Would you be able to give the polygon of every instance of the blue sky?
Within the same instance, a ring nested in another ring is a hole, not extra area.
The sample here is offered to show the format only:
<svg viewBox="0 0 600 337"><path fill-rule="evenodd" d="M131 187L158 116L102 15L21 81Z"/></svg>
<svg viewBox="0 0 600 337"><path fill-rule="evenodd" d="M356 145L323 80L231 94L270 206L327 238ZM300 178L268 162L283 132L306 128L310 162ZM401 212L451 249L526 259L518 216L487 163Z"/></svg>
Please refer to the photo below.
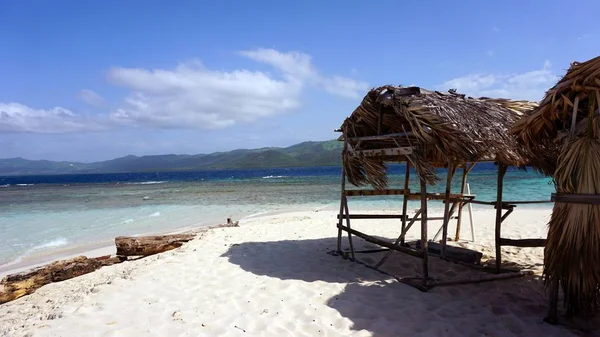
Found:
<svg viewBox="0 0 600 337"><path fill-rule="evenodd" d="M130 154L203 153L241 148L291 145L300 141L333 139L334 131L359 103L369 88L387 84L415 85L440 90L455 88L470 95L539 100L574 60L583 61L599 55L600 30L595 17L600 10L600 1L578 1L576 21L568 12L572 6L566 1L350 1L130 1L2 0L0 10L0 158L19 157L34 159L97 161Z"/></svg>

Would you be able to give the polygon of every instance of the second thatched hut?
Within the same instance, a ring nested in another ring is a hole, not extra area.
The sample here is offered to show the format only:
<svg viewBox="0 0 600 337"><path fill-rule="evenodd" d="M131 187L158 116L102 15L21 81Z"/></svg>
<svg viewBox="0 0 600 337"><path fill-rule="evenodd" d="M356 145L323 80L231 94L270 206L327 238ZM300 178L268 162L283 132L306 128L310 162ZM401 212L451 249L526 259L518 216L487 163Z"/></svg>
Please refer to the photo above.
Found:
<svg viewBox="0 0 600 337"><path fill-rule="evenodd" d="M544 273L546 285L551 287L552 300L550 316L556 317L556 305L559 283L563 291L565 304L568 313L576 315L588 315L597 311L600 306L600 123L600 56L583 63L574 62L564 77L548 91L538 107L516 123L512 131L523 147L524 154L532 167L554 178L557 193L553 196L554 208L549 224L548 240L545 249Z"/></svg>

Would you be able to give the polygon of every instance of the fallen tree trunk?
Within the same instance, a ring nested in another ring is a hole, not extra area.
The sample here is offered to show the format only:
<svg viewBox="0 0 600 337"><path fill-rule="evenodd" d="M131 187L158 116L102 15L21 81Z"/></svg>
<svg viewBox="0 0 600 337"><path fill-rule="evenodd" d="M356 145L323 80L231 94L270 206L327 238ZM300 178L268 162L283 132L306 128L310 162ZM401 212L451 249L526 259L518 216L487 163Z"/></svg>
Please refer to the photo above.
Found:
<svg viewBox="0 0 600 337"><path fill-rule="evenodd" d="M190 241L195 238L195 234L175 234L173 235L152 236L134 237L127 237L121 236L115 238L116 252L116 256L147 256L160 253L180 247L184 243Z"/></svg>
<svg viewBox="0 0 600 337"><path fill-rule="evenodd" d="M0 282L0 304L11 301L34 292L39 288L49 283L62 281L85 274L92 272L104 266L120 263L122 260L117 257L104 256L96 258L88 258L84 256L80 256L75 258L67 260L57 261L42 267L20 273L9 275L3 278Z"/></svg>

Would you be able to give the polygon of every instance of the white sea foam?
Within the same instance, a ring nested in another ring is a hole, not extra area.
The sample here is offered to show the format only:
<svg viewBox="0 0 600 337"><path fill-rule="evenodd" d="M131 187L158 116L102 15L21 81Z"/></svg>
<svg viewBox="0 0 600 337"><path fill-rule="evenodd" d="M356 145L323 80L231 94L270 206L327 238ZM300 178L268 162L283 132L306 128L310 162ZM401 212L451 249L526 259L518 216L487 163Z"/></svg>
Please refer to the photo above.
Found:
<svg viewBox="0 0 600 337"><path fill-rule="evenodd" d="M160 212L156 212L152 214L151 213L150 217L157 217L161 215Z"/></svg>
<svg viewBox="0 0 600 337"><path fill-rule="evenodd" d="M133 185L144 185L161 184L166 183L166 181L146 181L144 182L138 182L126 183L124 184Z"/></svg>
<svg viewBox="0 0 600 337"><path fill-rule="evenodd" d="M63 246L68 244L68 240L67 239L63 237L59 237L42 243L38 245L32 247L29 251L31 252L39 250L41 250L49 248L53 248Z"/></svg>
<svg viewBox="0 0 600 337"><path fill-rule="evenodd" d="M128 220L123 220L125 221L121 222L125 224L133 222L135 220L131 219L126 219Z"/></svg>
<svg viewBox="0 0 600 337"><path fill-rule="evenodd" d="M271 175L262 177L264 179L271 179L280 178L284 178L287 176L280 175L276 176Z"/></svg>
<svg viewBox="0 0 600 337"><path fill-rule="evenodd" d="M0 265L0 267L10 266L21 262L23 258L24 258L36 252L59 247L64 246L68 244L68 240L62 236L57 238L53 239L34 246L30 248L24 253L13 260L5 264Z"/></svg>
<svg viewBox="0 0 600 337"><path fill-rule="evenodd" d="M32 186L35 184L16 184L16 186L23 186L21 187L26 186Z"/></svg>
<svg viewBox="0 0 600 337"><path fill-rule="evenodd" d="M0 188L5 188L10 187L10 184L6 184L4 185L0 185Z"/></svg>
<svg viewBox="0 0 600 337"><path fill-rule="evenodd" d="M244 218L252 218L257 216L262 215L269 213L269 211L261 211L263 212L254 213L247 216Z"/></svg>

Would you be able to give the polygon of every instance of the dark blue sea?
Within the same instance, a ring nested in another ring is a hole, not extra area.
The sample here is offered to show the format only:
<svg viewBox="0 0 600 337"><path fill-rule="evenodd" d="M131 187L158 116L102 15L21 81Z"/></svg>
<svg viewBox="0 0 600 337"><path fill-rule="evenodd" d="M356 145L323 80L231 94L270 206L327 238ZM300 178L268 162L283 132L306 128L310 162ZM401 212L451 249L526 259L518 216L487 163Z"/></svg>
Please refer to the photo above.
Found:
<svg viewBox="0 0 600 337"><path fill-rule="evenodd" d="M305 168L292 168L175 172L164 172L0 177L0 265L15 263L25 257L47 254L58 250L110 241L116 236L145 234L222 223L231 216L234 220L274 212L333 209L339 207L341 167L309 167ZM554 188L550 179L533 172L509 169L505 181L505 200L548 200ZM494 200L496 192L496 167L492 164L478 164L469 177L469 187L479 200ZM352 201L352 207L389 210L401 208L401 197L367 197ZM390 168L390 187L402 187L404 166L398 165ZM431 188L432 191L443 192L443 182ZM419 185L412 174L411 188L417 190ZM455 177L454 188L459 188L460 177ZM543 204L524 207L551 207L551 204ZM442 207L441 203L432 203L431 207ZM442 169L439 176L444 180L445 173Z"/></svg>

